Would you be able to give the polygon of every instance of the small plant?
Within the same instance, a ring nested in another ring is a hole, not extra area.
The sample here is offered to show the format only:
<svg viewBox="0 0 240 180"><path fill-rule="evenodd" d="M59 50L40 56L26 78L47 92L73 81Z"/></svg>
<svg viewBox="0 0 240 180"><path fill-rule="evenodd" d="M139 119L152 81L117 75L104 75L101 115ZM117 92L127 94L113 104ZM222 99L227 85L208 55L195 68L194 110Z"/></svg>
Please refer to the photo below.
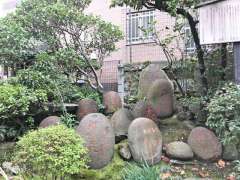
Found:
<svg viewBox="0 0 240 180"><path fill-rule="evenodd" d="M128 167L123 170L123 176L122 174L123 180L156 180L160 180L160 173L159 168L155 167L157 166L150 167L149 165L145 164L141 166L140 166L129 164Z"/></svg>
<svg viewBox="0 0 240 180"><path fill-rule="evenodd" d="M239 122L240 116L240 89L235 84L231 83L227 83L226 85L221 88L217 91L209 104L207 108L209 112L209 116L207 120L206 125L215 131L218 136L222 141L224 144L229 143L231 143L238 144L240 139L240 120Z"/></svg>
<svg viewBox="0 0 240 180"><path fill-rule="evenodd" d="M61 119L61 120L67 127L72 128L76 126L77 125L76 116L68 113L66 112L60 117Z"/></svg>
<svg viewBox="0 0 240 180"><path fill-rule="evenodd" d="M84 146L83 140L77 135L73 129L70 129L63 125L59 125L41 129L28 133L17 142L17 149L14 162L22 169L23 173L33 176L37 175L43 178L50 177L54 179L67 177L73 174L80 174L81 170L87 168L88 158L87 154L87 150Z"/></svg>

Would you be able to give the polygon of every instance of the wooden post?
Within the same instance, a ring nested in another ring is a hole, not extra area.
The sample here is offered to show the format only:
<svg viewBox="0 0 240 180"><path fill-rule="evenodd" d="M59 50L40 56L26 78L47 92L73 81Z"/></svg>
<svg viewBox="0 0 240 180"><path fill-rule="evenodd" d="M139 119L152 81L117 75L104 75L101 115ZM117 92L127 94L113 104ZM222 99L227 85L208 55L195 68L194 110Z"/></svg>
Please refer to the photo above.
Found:
<svg viewBox="0 0 240 180"><path fill-rule="evenodd" d="M234 42L234 66L235 76L235 80L236 84L240 84L240 42L236 42L235 44Z"/></svg>

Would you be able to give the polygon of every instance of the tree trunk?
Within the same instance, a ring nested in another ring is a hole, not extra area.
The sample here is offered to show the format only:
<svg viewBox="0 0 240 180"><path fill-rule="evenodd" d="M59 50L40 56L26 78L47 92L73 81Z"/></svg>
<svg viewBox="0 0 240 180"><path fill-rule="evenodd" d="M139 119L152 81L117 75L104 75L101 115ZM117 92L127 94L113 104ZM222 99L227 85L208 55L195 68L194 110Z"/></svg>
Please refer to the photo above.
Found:
<svg viewBox="0 0 240 180"><path fill-rule="evenodd" d="M226 79L226 75L225 70L227 66L227 44L225 43L224 42L221 46L221 60L222 74L221 78L224 82Z"/></svg>
<svg viewBox="0 0 240 180"><path fill-rule="evenodd" d="M183 9L178 9L177 12L179 14L186 18L188 21L191 31L194 41L196 47L198 62L200 74L200 79L202 88L201 95L203 96L207 96L208 92L208 84L207 79L205 73L206 69L204 59L204 52L200 43L200 41L197 28L196 27L197 23L194 19L192 15L190 13Z"/></svg>

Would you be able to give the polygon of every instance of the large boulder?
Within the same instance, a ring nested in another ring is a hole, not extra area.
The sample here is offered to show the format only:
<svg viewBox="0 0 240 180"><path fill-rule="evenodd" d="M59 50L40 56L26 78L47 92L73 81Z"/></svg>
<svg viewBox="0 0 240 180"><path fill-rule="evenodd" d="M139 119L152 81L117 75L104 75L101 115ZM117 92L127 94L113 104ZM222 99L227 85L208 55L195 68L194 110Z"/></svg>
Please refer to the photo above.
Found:
<svg viewBox="0 0 240 180"><path fill-rule="evenodd" d="M170 80L162 79L152 82L154 83L151 85L147 94L147 100L148 100L155 111L158 117L163 118L168 117L172 115L174 111L174 90L172 84Z"/></svg>
<svg viewBox="0 0 240 180"><path fill-rule="evenodd" d="M138 101L135 105L133 109L133 114L134 118L138 118L143 117L148 118L156 122L158 122L159 118L158 120L157 115L155 112L153 108L149 103L149 102L143 100L139 100L141 101Z"/></svg>
<svg viewBox="0 0 240 180"><path fill-rule="evenodd" d="M150 165L152 165L156 164L161 160L162 148L162 136L160 131L155 123L151 120L147 118L138 118L133 121L129 127L128 134L128 139L129 145L133 158L136 162L140 162L142 163L146 162Z"/></svg>
<svg viewBox="0 0 240 180"><path fill-rule="evenodd" d="M128 131L129 126L133 120L134 119L132 113L128 109L122 108L120 109L114 113L111 119L111 123L114 130L115 135L116 139L116 142L118 142L122 140L127 137Z"/></svg>
<svg viewBox="0 0 240 180"><path fill-rule="evenodd" d="M81 121L79 125L76 130L77 132L84 140L88 149L91 162L89 164L90 168L94 169L98 169L102 168L108 164L111 160L113 156L114 152L115 139L114 135L114 131L111 125L109 120L102 114L98 113L93 113L85 116Z"/></svg>
<svg viewBox="0 0 240 180"><path fill-rule="evenodd" d="M46 128L50 126L53 126L58 125L62 122L61 121L60 117L56 116L50 116L41 121L40 125L38 126L41 128Z"/></svg>
<svg viewBox="0 0 240 180"><path fill-rule="evenodd" d="M148 66L141 72L139 81L139 85L138 94L140 98L142 98L146 97L149 90L149 86L156 80L161 79L169 80L169 79L165 72L162 70L160 69L162 68L160 64L151 64Z"/></svg>
<svg viewBox="0 0 240 180"><path fill-rule="evenodd" d="M96 102L94 100L90 99L83 99L79 101L78 106L77 114L77 118L79 121L86 115L92 113L97 113L98 111L98 106Z"/></svg>
<svg viewBox="0 0 240 180"><path fill-rule="evenodd" d="M203 127L195 127L191 132L188 138L188 143L197 157L203 160L208 161L214 161L218 159L222 154L222 146L218 139L213 132Z"/></svg>
<svg viewBox="0 0 240 180"><path fill-rule="evenodd" d="M187 144L183 142L177 141L175 142L169 143L166 147L166 154L170 157L176 159L187 160L192 159L194 155L191 148L188 144Z"/></svg>
<svg viewBox="0 0 240 180"><path fill-rule="evenodd" d="M109 91L109 92L104 93L103 98L103 103L106 109L106 113L113 113L122 107L122 102L120 97L118 93L113 91Z"/></svg>

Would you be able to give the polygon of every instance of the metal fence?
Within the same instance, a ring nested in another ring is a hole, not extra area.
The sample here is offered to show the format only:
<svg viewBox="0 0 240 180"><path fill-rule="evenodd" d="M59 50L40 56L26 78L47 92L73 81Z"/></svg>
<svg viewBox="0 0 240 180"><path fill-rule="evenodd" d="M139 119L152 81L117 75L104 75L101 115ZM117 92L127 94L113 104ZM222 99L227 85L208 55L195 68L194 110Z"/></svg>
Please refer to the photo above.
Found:
<svg viewBox="0 0 240 180"><path fill-rule="evenodd" d="M100 79L102 84L104 88L104 91L118 91L118 66L120 62L119 60L114 60L112 61L105 61L103 64L103 66L100 75Z"/></svg>

